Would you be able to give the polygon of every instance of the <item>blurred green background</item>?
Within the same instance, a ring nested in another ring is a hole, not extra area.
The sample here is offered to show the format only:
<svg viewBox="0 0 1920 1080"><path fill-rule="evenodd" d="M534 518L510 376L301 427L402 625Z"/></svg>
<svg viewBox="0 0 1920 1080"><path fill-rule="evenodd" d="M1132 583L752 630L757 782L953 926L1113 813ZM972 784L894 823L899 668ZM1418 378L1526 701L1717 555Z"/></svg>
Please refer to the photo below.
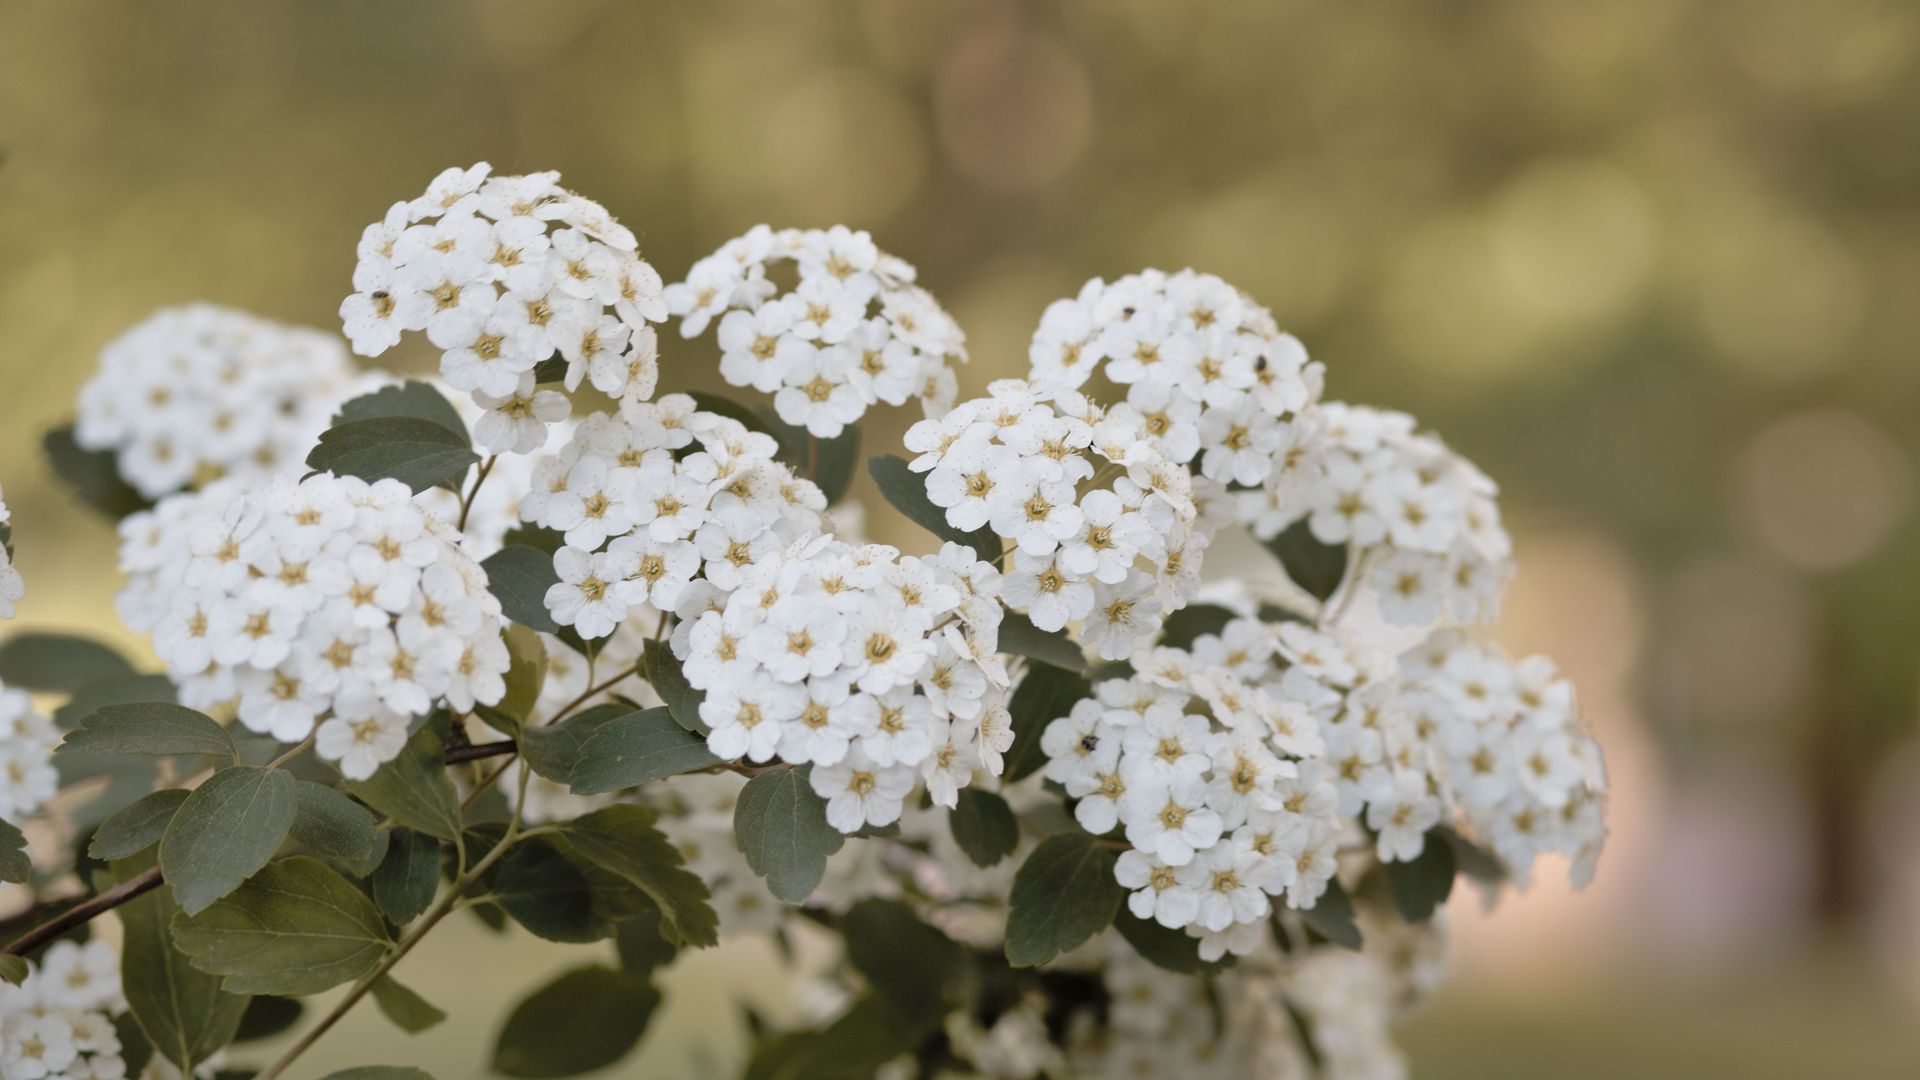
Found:
<svg viewBox="0 0 1920 1080"><path fill-rule="evenodd" d="M634 2L12 4L0 8L0 467L29 591L20 626L97 626L110 619L112 534L50 487L36 449L110 337L157 306L204 298L327 328L348 285L358 230L446 166L488 159L503 173L548 168L622 217L668 279L748 225L856 225L914 264L972 337L963 393L1025 368L1025 342L1044 305L1092 276L1189 265L1221 274L1261 300L1328 365L1329 396L1412 410L1501 481L1523 568L1503 634L1515 648L1550 650L1577 679L1616 776L1614 843L1595 887L1577 898L1549 879L1488 918L1456 898L1460 974L1410 1025L1406 1039L1423 1076L1920 1076L1920 756L1911 744L1920 679L1920 548L1913 514L1920 366L1920 6L1898 0L1303 2ZM310 1056L314 1069L381 1060L477 1071L498 1020L523 988L578 956L449 930L407 965L413 985L457 1013L442 1029L408 1041L365 1008ZM703 958L678 977L688 994L657 1019L642 1060L673 1076L737 1054L723 994L769 961L752 952ZM669 339L664 386L712 383L712 343Z"/></svg>

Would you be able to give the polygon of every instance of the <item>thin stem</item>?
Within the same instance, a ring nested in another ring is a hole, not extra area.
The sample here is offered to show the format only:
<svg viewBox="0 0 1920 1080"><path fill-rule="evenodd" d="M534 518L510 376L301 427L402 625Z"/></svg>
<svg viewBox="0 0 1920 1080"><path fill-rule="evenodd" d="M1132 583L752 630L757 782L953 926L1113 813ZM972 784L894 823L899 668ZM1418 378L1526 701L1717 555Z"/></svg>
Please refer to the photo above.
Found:
<svg viewBox="0 0 1920 1080"><path fill-rule="evenodd" d="M58 916L30 930L0 950L5 954L25 956L53 939L101 914L142 895L162 883L161 868L155 866L69 909Z"/></svg>
<svg viewBox="0 0 1920 1080"><path fill-rule="evenodd" d="M546 723L550 725L559 723L575 709L591 698L617 684L626 678L640 674L642 667L642 663L637 663L631 667L625 669L603 682L591 685L578 696L563 707Z"/></svg>
<svg viewBox="0 0 1920 1080"><path fill-rule="evenodd" d="M507 759L477 783L474 789L462 803L461 810L463 815L470 810L480 797L499 780L502 775L517 759L517 753L511 749L510 743Z"/></svg>
<svg viewBox="0 0 1920 1080"><path fill-rule="evenodd" d="M444 754L444 762L449 765L466 763L504 755L516 753L518 748L514 740L509 739L450 748Z"/></svg>
<svg viewBox="0 0 1920 1080"><path fill-rule="evenodd" d="M298 744L290 748L267 764L266 768L279 768L304 753L315 745L317 734L311 734Z"/></svg>
<svg viewBox="0 0 1920 1080"><path fill-rule="evenodd" d="M474 482L461 500L461 507L456 530L464 532L477 492L488 476L497 459L497 454L485 459L479 467Z"/></svg>
<svg viewBox="0 0 1920 1080"><path fill-rule="evenodd" d="M1340 620L1361 588L1370 552L1361 552L1355 545L1349 545L1345 574L1326 604L1322 607L1318 627L1327 628Z"/></svg>

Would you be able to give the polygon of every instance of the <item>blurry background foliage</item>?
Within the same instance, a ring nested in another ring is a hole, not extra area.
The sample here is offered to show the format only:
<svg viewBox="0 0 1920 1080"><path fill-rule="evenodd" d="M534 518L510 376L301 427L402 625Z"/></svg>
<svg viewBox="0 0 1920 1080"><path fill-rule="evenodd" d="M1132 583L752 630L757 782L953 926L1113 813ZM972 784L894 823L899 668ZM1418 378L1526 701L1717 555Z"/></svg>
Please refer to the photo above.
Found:
<svg viewBox="0 0 1920 1080"><path fill-rule="evenodd" d="M622 217L667 279L749 225L854 224L912 263L972 335L963 392L1020 371L1039 311L1092 276L1189 265L1219 273L1265 303L1328 364L1332 397L1412 410L1501 481L1523 568L1504 632L1512 646L1552 650L1577 679L1617 775L1615 842L1594 890L1575 900L1550 879L1489 922L1457 898L1462 977L1408 1032L1424 1076L1915 1075L1920 1068L1920 758L1912 742L1920 677L1920 554L1914 510L1920 345L1920 6L1900 0L1301 2L568 2L368 3L6 4L0 17L0 471L29 588L24 625L80 627L110 620L113 536L50 487L36 448L41 430L63 419L101 344L157 306L202 298L333 329L361 227L447 166L488 158L503 173L548 168ZM413 982L459 1019L405 1046L369 1009L313 1056L315 1068L380 1059L478 1063L508 1000L552 950L450 937L415 961ZM672 1073L738 1055L722 999L755 965L738 952L691 965L643 1058ZM714 346L668 335L664 387L713 386ZM869 447L893 438L911 416L868 424ZM876 513L877 536L919 543L904 525Z"/></svg>

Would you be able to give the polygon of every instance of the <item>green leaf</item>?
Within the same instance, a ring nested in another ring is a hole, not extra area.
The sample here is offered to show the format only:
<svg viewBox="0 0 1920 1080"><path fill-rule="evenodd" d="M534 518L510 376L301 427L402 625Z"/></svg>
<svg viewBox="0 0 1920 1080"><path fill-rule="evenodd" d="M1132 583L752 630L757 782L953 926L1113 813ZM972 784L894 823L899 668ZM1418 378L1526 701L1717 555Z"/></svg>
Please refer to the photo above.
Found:
<svg viewBox="0 0 1920 1080"><path fill-rule="evenodd" d="M446 1020L447 1013L433 1005L416 993L388 975L383 975L372 984L371 993L380 1011L393 1023L407 1033L414 1034L424 1031Z"/></svg>
<svg viewBox="0 0 1920 1080"><path fill-rule="evenodd" d="M1310 931L1326 941L1357 952L1362 946L1362 935L1355 921L1355 909L1351 898L1338 879L1329 880L1326 890L1313 907L1299 912L1302 921Z"/></svg>
<svg viewBox="0 0 1920 1080"><path fill-rule="evenodd" d="M363 876L375 870L385 850L380 843L377 818L372 812L332 787L310 781L299 781L297 788L297 811L291 831L294 840L316 854L339 860L354 875Z"/></svg>
<svg viewBox="0 0 1920 1080"><path fill-rule="evenodd" d="M656 826L654 812L643 806L623 804L607 807L561 825L562 834L583 858L630 881L661 908L669 935L676 943L703 947L717 944L717 916L708 902L709 891L701 879L684 868L682 855Z"/></svg>
<svg viewBox="0 0 1920 1080"><path fill-rule="evenodd" d="M221 725L196 710L165 702L143 702L102 706L81 721L80 726L67 734L56 752L72 752L158 756L197 754L232 757L236 750L230 737Z"/></svg>
<svg viewBox="0 0 1920 1080"><path fill-rule="evenodd" d="M773 436L778 441L781 437L762 418L742 404L721 395L700 391L692 391L688 394L693 398L697 409L735 420L752 431Z"/></svg>
<svg viewBox="0 0 1920 1080"><path fill-rule="evenodd" d="M1193 604L1174 612L1166 618L1160 640L1163 645L1183 649L1191 649L1194 640L1203 635L1220 635L1228 623L1238 617L1233 611L1220 605L1208 604Z"/></svg>
<svg viewBox="0 0 1920 1080"><path fill-rule="evenodd" d="M857 425L847 427L840 435L828 440L813 436L804 428L786 424L772 408L764 406L758 411L762 427L780 443L778 457L800 475L813 481L822 491L830 505L841 500L850 485L857 460L859 433Z"/></svg>
<svg viewBox="0 0 1920 1080"><path fill-rule="evenodd" d="M348 781L344 786L346 791L397 823L449 842L458 835L462 824L458 799L444 766L445 735L443 723L429 722L413 734L399 756L383 765L364 781Z"/></svg>
<svg viewBox="0 0 1920 1080"><path fill-rule="evenodd" d="M1179 929L1170 929L1151 919L1144 920L1134 916L1124 905L1117 911L1114 923L1115 928L1140 956L1159 967L1179 974L1190 975L1219 970L1228 965L1219 962L1209 963L1200 959L1197 940Z"/></svg>
<svg viewBox="0 0 1920 1080"><path fill-rule="evenodd" d="M891 505L913 521L942 539L970 547L981 561L994 561L1002 552L1002 542L986 526L967 532L949 524L945 517L945 511L931 502L926 493L924 475L913 472L906 460L897 455L887 454L868 459L868 471L881 493Z"/></svg>
<svg viewBox="0 0 1920 1080"><path fill-rule="evenodd" d="M536 385L548 383L563 382L570 366L564 357L556 353L538 362L533 369Z"/></svg>
<svg viewBox="0 0 1920 1080"><path fill-rule="evenodd" d="M405 483L416 493L454 479L479 460L465 436L432 421L410 416L381 416L339 424L323 432L305 462L311 469L358 477L371 482L392 477Z"/></svg>
<svg viewBox="0 0 1920 1080"><path fill-rule="evenodd" d="M26 838L21 830L10 822L0 819L0 882L23 883L31 878L32 866Z"/></svg>
<svg viewBox="0 0 1920 1080"><path fill-rule="evenodd" d="M373 1065L353 1067L328 1074L320 1080L435 1080L430 1074L421 1069L409 1067Z"/></svg>
<svg viewBox="0 0 1920 1080"><path fill-rule="evenodd" d="M189 916L200 913L266 865L288 833L296 816L297 798L295 777L285 770L250 766L236 766L214 773L183 801L159 844L159 862L176 901Z"/></svg>
<svg viewBox="0 0 1920 1080"><path fill-rule="evenodd" d="M252 998L243 1016L233 1039L236 1043L255 1041L272 1037L292 1027L304 1013L304 1007L300 1001L293 998L262 995Z"/></svg>
<svg viewBox="0 0 1920 1080"><path fill-rule="evenodd" d="M1441 824L1429 832L1429 843L1436 834L1452 848L1455 862L1460 872L1479 882L1493 884L1504 881L1508 874L1505 864L1495 854L1465 837L1450 825Z"/></svg>
<svg viewBox="0 0 1920 1080"><path fill-rule="evenodd" d="M0 646L0 682L10 687L40 693L73 693L86 684L108 678L138 674L131 665L111 648L87 638L60 633L28 632L14 635Z"/></svg>
<svg viewBox="0 0 1920 1080"><path fill-rule="evenodd" d="M121 971L123 989L132 1015L152 1048L188 1075L233 1040L251 999L222 989L220 976L196 969L173 945L168 927L180 913L167 889L153 889L121 905L116 911L123 928ZM111 875L122 883L151 866L150 858L114 863Z"/></svg>
<svg viewBox="0 0 1920 1080"><path fill-rule="evenodd" d="M523 545L508 545L483 560L481 565L487 576L489 590L500 601L505 617L513 622L537 631L556 633L561 629L546 607L544 598L549 588L559 581L551 553Z"/></svg>
<svg viewBox="0 0 1920 1080"><path fill-rule="evenodd" d="M998 643L1000 652L1022 656L1065 670L1077 673L1086 673L1087 665L1081 649L1064 630L1051 632L1041 631L1024 615L1007 611L1001 624Z"/></svg>
<svg viewBox="0 0 1920 1080"><path fill-rule="evenodd" d="M907 1014L876 994L857 999L836 1021L819 1031L792 1033L763 1044L754 1054L745 1073L745 1080L870 1080L882 1066L903 1055L915 1052L938 1027Z"/></svg>
<svg viewBox="0 0 1920 1080"><path fill-rule="evenodd" d="M397 385L387 386L345 402L331 420L331 426L380 417L408 417L432 422L459 436L464 444L468 439L468 432L456 409L438 390L424 382L409 380Z"/></svg>
<svg viewBox="0 0 1920 1080"><path fill-rule="evenodd" d="M509 624L502 635L508 649L510 665L505 681L506 687L502 700L488 714L505 718L512 726L506 732L516 736L532 716L548 671L548 658L545 646L538 634L532 629L520 624Z"/></svg>
<svg viewBox="0 0 1920 1080"><path fill-rule="evenodd" d="M150 508L153 504L119 477L116 454L110 450L92 451L80 447L74 437L72 424L49 431L43 438L43 446L53 471L65 483L72 494L107 517L116 521L133 513Z"/></svg>
<svg viewBox="0 0 1920 1080"><path fill-rule="evenodd" d="M675 721L686 730L705 735L710 729L699 714L700 705L704 702L705 692L693 687L686 679L680 662L665 642L650 640L645 643L644 657L646 678L671 712Z"/></svg>
<svg viewBox="0 0 1920 1080"><path fill-rule="evenodd" d="M431 837L403 828L392 829L385 857L369 877L373 897L381 912L396 925L404 925L420 915L431 904L437 890L441 860L439 842Z"/></svg>
<svg viewBox="0 0 1920 1080"><path fill-rule="evenodd" d="M855 904L841 920L849 962L868 980L876 994L909 1015L936 1022L947 1012L948 997L958 984L968 963L964 948L920 919L911 907L899 901L868 899Z"/></svg>
<svg viewBox="0 0 1920 1080"><path fill-rule="evenodd" d="M595 965L570 970L525 998L510 1014L499 1035L491 1065L495 1071L511 1077L528 1078L568 1077L604 1068L621 1060L637 1045L662 997L650 984L604 966Z"/></svg>
<svg viewBox="0 0 1920 1080"><path fill-rule="evenodd" d="M983 867L995 865L1013 852L1019 841L1020 825L1009 804L1000 795L973 787L959 790L957 805L950 814L949 823L954 840L976 865Z"/></svg>
<svg viewBox="0 0 1920 1080"><path fill-rule="evenodd" d="M765 879L773 896L789 904L802 904L823 880L827 858L841 849L846 838L826 821L824 800L811 788L809 765L771 770L752 777L739 793L734 812L735 841L753 871Z"/></svg>
<svg viewBox="0 0 1920 1080"><path fill-rule="evenodd" d="M502 542L503 546L521 546L530 547L551 556L564 544L564 534L559 531L539 526L522 523L505 531Z"/></svg>
<svg viewBox="0 0 1920 1080"><path fill-rule="evenodd" d="M0 954L0 981L17 987L21 985L30 973L28 962L21 956L10 954Z"/></svg>
<svg viewBox="0 0 1920 1080"><path fill-rule="evenodd" d="M516 844L487 871L484 881L489 898L530 932L546 940L567 943L585 943L605 938L614 928L596 909L594 886L586 871L555 844L538 837Z"/></svg>
<svg viewBox="0 0 1920 1080"><path fill-rule="evenodd" d="M296 856L267 866L233 893L196 915L175 917L172 926L174 943L203 971L226 976L222 984L229 992L301 996L316 993L371 973L392 943L375 904L336 872L314 858Z"/></svg>
<svg viewBox="0 0 1920 1080"><path fill-rule="evenodd" d="M53 720L61 729L70 729L101 708L110 705L160 701L171 702L175 699L174 687L165 675L121 674L87 681L73 691L68 701L54 711Z"/></svg>
<svg viewBox="0 0 1920 1080"><path fill-rule="evenodd" d="M159 841L190 792L184 789L165 789L150 793L107 818L94 832L87 849L88 857L102 861L124 859L145 850Z"/></svg>
<svg viewBox="0 0 1920 1080"><path fill-rule="evenodd" d="M1290 579L1302 589L1322 601L1327 600L1339 586L1347 571L1348 553L1346 546L1327 545L1315 538L1306 519L1302 519L1265 542L1264 546L1278 558Z"/></svg>
<svg viewBox="0 0 1920 1080"><path fill-rule="evenodd" d="M1410 923L1423 922L1431 918L1436 908L1445 902L1451 893L1457 868L1454 847L1435 832L1428 832L1421 854L1411 861L1384 862L1382 866L1391 898L1397 910Z"/></svg>
<svg viewBox="0 0 1920 1080"><path fill-rule="evenodd" d="M1043 767L1047 759L1041 747L1041 738L1047 726L1054 720L1068 715L1076 703L1092 695L1091 683L1081 675L1051 665L1038 664L1030 666L1009 701L1008 707L1015 739L1005 755L1004 781L1011 782L1026 778Z"/></svg>
<svg viewBox="0 0 1920 1080"><path fill-rule="evenodd" d="M1094 837L1082 833L1057 835L1043 840L1016 872L1011 891L1005 943L1005 955L1015 968L1042 965L1086 942L1112 922L1126 891L1113 877L1117 853Z"/></svg>
<svg viewBox="0 0 1920 1080"><path fill-rule="evenodd" d="M708 751L704 738L677 723L667 707L627 713L602 724L581 742L579 757L568 781L574 794L589 795L625 790L653 780L718 765L720 759Z"/></svg>
<svg viewBox="0 0 1920 1080"><path fill-rule="evenodd" d="M615 942L622 969L630 976L648 978L657 970L671 963L678 955L678 948L662 934L661 916L657 908L650 908L647 912L621 921L617 924Z"/></svg>
<svg viewBox="0 0 1920 1080"><path fill-rule="evenodd" d="M634 711L630 706L618 703L605 703L582 710L558 724L525 728L520 737L520 751L525 762L537 774L563 784L568 783L581 759L582 745L602 726Z"/></svg>

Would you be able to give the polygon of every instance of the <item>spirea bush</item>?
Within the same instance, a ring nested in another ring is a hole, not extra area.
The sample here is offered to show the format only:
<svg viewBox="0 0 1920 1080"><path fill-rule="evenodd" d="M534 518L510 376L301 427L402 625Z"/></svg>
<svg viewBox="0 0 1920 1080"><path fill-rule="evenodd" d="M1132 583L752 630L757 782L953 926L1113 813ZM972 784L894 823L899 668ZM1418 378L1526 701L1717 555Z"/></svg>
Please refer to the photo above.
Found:
<svg viewBox="0 0 1920 1080"><path fill-rule="evenodd" d="M448 1019L402 981L414 946L450 919L551 941L576 963L494 1019L492 1070L508 1077L562 1077L616 1064L642 1043L682 953L757 934L779 940L794 1004L711 1025L707 1053L746 1077L1391 1077L1407 1072L1390 1028L1446 974L1446 902L1463 876L1489 904L1555 854L1584 885L1604 841L1605 770L1567 682L1545 657L1509 658L1487 636L1513 559L1491 480L1405 414L1322 400L1327 371L1254 300L1208 273L1141 271L1043 305L1024 376L960 397L964 336L907 264L855 229L751 229L667 284L641 256L634 233L550 173L497 177L485 164L447 171L366 228L340 320L354 352L370 358L419 331L441 352L434 379L355 369L337 336L206 305L161 311L106 347L68 426L44 441L53 471L120 532L120 618L160 660L150 671L91 636L16 632L0 646L0 879L16 884L0 970L0 1077L305 1076L300 1057L349 1010L372 1008L411 1033ZM12 544L58 543L0 508L0 617L23 599ZM902 445L861 448L861 420L878 406L914 409ZM871 542L859 525L897 513L912 525L905 548ZM1238 532L1272 555L1223 566L1219 541ZM369 1065L338 1078L423 1078L415 1066ZM847 502L860 461L885 504ZM715 372L739 398L699 392Z"/></svg>

